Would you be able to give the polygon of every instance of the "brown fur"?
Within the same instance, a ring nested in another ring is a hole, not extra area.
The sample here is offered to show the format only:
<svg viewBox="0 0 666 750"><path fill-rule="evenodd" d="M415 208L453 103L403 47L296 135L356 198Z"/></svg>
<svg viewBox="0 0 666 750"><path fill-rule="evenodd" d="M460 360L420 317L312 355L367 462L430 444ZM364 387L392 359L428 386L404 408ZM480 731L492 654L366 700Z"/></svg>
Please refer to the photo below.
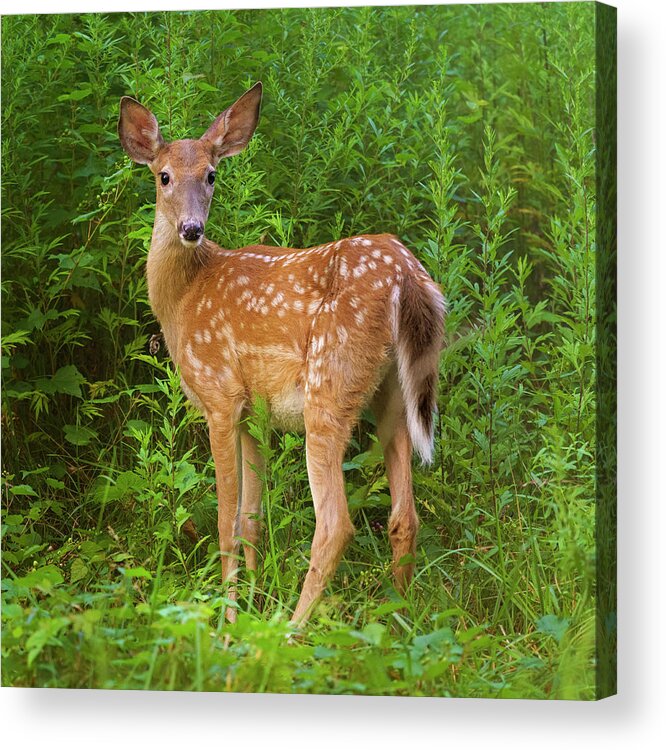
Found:
<svg viewBox="0 0 666 750"><path fill-rule="evenodd" d="M442 295L414 256L392 235L370 235L346 239L303 250L258 246L227 251L204 238L192 243L183 238L182 223L207 219L212 192L208 177L220 158L239 152L254 132L262 93L259 83L219 116L202 138L165 144L152 114L135 101L123 97L119 125L120 140L132 158L148 165L156 177L157 198L155 224L147 266L149 297L174 362L180 367L184 390L206 415L216 472L219 538L223 578L233 590L241 538L248 567L256 569L261 483L253 470L262 466L255 440L240 424L258 395L268 401L279 427L305 429L307 468L317 520L310 565L292 620L304 622L334 571L353 530L347 507L341 464L350 433L364 405L371 403L377 414L378 433L384 449L393 507L389 528L397 587L403 592L410 580L414 562L399 560L414 553L418 523L411 486L411 442L405 410L404 388L398 373L396 348L407 346L407 367L429 355L441 337ZM419 370L418 414L429 427L436 384L431 364ZM169 185L163 185L161 172L169 174ZM226 615L233 620L236 611L230 607Z"/></svg>

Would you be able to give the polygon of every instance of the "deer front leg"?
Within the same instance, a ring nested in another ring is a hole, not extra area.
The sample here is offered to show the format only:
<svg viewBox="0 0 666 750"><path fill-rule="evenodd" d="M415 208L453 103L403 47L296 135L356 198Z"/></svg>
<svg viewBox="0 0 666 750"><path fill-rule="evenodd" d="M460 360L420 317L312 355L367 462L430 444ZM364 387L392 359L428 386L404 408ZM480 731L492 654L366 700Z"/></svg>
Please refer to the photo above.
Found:
<svg viewBox="0 0 666 750"><path fill-rule="evenodd" d="M235 602L236 596L235 584L238 566L238 540L236 536L239 499L239 441L238 422L235 414L230 411L226 413L218 413L208 418L211 448L215 467L216 487L218 501L218 528L223 584L228 584L228 597ZM236 608L227 606L226 617L230 622L236 621Z"/></svg>
<svg viewBox="0 0 666 750"><path fill-rule="evenodd" d="M311 549L311 557L309 569L305 579L297 606L292 617L292 622L301 625L305 622L324 590L326 585L336 569L345 547L353 535L354 529L349 516L345 494L342 468L345 440L333 434L326 435L326 425L320 426L306 423L306 460L316 519L315 532Z"/></svg>
<svg viewBox="0 0 666 750"><path fill-rule="evenodd" d="M264 459L259 451L257 441L249 432L244 423L241 427L242 467L242 491L240 525L240 534L243 541L244 554L247 568L253 571L257 571L257 547L261 525L260 519L262 490L263 483L262 476L264 469Z"/></svg>

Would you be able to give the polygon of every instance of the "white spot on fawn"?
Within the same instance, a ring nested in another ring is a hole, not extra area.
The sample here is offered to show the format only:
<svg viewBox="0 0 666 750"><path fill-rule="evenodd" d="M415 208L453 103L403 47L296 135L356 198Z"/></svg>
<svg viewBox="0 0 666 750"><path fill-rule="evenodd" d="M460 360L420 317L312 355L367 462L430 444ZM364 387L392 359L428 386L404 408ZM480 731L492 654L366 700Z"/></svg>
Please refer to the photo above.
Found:
<svg viewBox="0 0 666 750"><path fill-rule="evenodd" d="M185 354L196 373L197 372L201 371L203 365L202 361L198 359L194 353L193 349L190 343L188 343L185 348Z"/></svg>
<svg viewBox="0 0 666 750"><path fill-rule="evenodd" d="M353 274L355 278L359 278L361 276L367 271L367 267L363 264L358 266L354 269Z"/></svg>

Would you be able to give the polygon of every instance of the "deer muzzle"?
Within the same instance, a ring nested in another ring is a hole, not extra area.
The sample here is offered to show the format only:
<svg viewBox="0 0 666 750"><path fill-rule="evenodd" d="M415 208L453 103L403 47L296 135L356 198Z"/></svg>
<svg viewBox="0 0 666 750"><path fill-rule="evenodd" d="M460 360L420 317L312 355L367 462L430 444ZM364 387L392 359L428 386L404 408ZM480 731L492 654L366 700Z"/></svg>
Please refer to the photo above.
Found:
<svg viewBox="0 0 666 750"><path fill-rule="evenodd" d="M181 223L179 227L179 233L181 240L189 245L194 244L198 244L203 236L204 230L204 226L202 222L189 220Z"/></svg>

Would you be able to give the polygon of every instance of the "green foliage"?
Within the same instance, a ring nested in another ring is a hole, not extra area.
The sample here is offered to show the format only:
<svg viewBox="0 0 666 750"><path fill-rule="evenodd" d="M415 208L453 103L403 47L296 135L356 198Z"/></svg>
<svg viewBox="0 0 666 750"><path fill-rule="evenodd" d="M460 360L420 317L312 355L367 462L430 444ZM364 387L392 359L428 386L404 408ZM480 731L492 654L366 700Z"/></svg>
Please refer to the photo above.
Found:
<svg viewBox="0 0 666 750"><path fill-rule="evenodd" d="M2 17L3 682L10 685L420 695L589 698L594 696L595 282L594 7L576 4L448 6ZM449 302L434 467L415 469L415 489L421 522L415 581L405 602L392 590L386 524L391 503L380 450L367 421L356 430L344 468L356 535L324 600L302 639L289 641L287 621L307 567L314 522L300 436L273 434L263 408L251 426L266 459L261 570L240 580L237 624L224 623L225 593L219 586L213 469L203 419L186 403L170 363L147 355L147 339L158 330L149 308L143 272L153 215L152 181L123 155L115 133L119 97L129 93L154 109L166 139L197 135L252 82L264 80L264 103L258 132L246 152L222 164L207 234L230 248L258 241L302 247L362 232L395 232L412 248L442 287Z"/></svg>

